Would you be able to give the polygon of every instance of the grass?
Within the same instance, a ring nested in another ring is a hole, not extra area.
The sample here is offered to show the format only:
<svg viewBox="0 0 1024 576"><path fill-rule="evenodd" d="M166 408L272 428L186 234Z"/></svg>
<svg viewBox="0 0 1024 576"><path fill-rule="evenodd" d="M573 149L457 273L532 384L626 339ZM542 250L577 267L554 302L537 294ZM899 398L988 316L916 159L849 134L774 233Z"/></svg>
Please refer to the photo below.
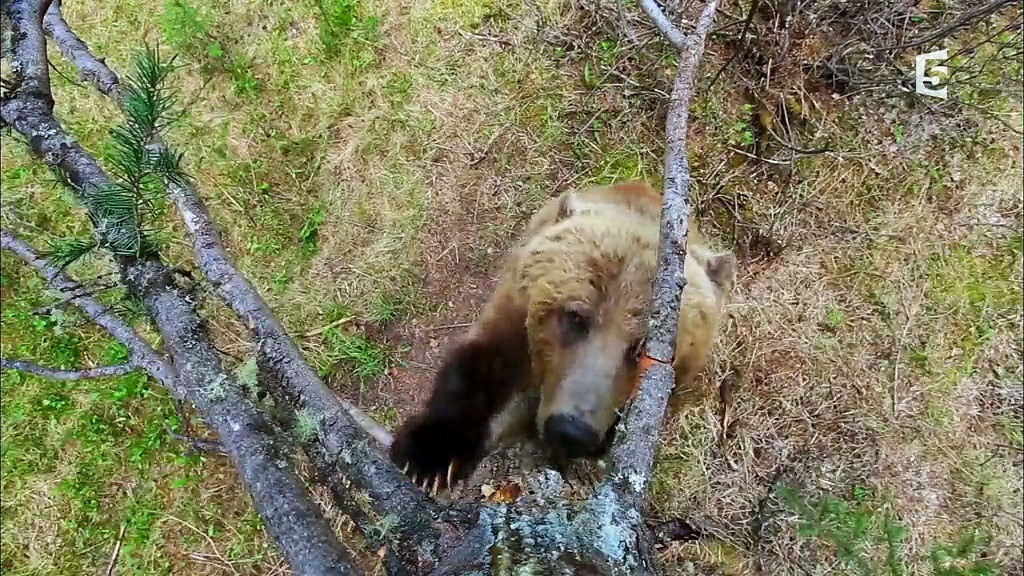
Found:
<svg viewBox="0 0 1024 576"><path fill-rule="evenodd" d="M889 507L880 504L868 488L856 486L849 500L827 494L818 499L813 499L789 486L779 485L776 493L789 511L797 515L799 519L797 531L800 537L822 540L832 547L840 564L848 573L869 576L879 575L900 576L907 574L907 559L902 545L907 533L907 527L893 516ZM929 549L930 574L946 576L993 576L998 568L991 560L980 557L988 546L990 538L971 531L961 534L955 542L933 544Z"/></svg>
<svg viewBox="0 0 1024 576"><path fill-rule="evenodd" d="M232 562L273 563L277 557L236 482L226 482L213 492L210 478L234 478L234 472L201 456L184 456L164 428L180 431L181 425L171 399L138 374L79 382L54 382L6 370L1 384L3 489L2 522L4 542L1 564L6 574L89 573L105 568L116 540L122 543L118 568L125 574L175 574L199 559L224 566ZM34 288L36 298L5 299L3 314L3 354L44 359L48 365L71 368L87 363L123 363L128 352L90 330L62 326L63 319L41 319L32 311L45 300L32 273L4 258L5 289ZM216 536L216 545L206 538Z"/></svg>
<svg viewBox="0 0 1024 576"><path fill-rule="evenodd" d="M742 67L734 62L711 91L697 90L691 131L692 199L702 228L741 255L740 283L722 341L701 383L713 389L745 367L733 391L733 424L723 436L715 393L687 405L665 428L651 496L655 516L688 518L713 535L700 541L670 544L660 554L671 570L692 564L730 574L750 574L758 564L776 574L826 573L847 553L907 574L964 574L982 556L1007 574L1019 566L1022 425L1020 406L1021 245L1019 140L966 111L953 123L897 102L832 98L804 92L772 76L804 147L830 141L833 153L801 156L784 166L756 162L730 149L786 158L765 136L761 107L738 89ZM83 38L121 72L145 41L179 54L184 67L173 77L181 102L191 104L170 133L219 224L232 255L299 341L310 363L342 394L393 427L423 400L437 352L486 298L486 280L526 219L546 198L569 188L636 177L661 185L662 113L675 62L666 46L629 44L608 8L470 0L310 0L286 5L250 0L224 5L207 0L119 1L97 6L69 3L64 13ZM163 429L182 426L170 398L137 375L70 384L4 371L2 383L2 570L17 575L103 572L119 539L118 573L276 574L284 572L229 464L218 456L191 455ZM34 312L54 302L36 276L4 254L1 284L3 353L65 368L118 361L124 352L70 311L48 316ZM43 247L62 238L89 238L88 220L42 166L5 135L2 152L3 226ZM108 130L120 121L116 108L76 82L68 64L54 57L57 112L83 145L109 160ZM244 329L200 284L196 291L218 344L253 391L258 386ZM144 329L138 305L111 289L100 295ZM88 278L112 268L99 254L72 264L71 273ZM169 260L195 267L188 245L173 239L164 250ZM703 71L705 82L730 55L714 41ZM171 239L182 230L171 212L154 222ZM318 423L299 417L292 431L307 438ZM784 498L773 490L775 477L799 490Z"/></svg>

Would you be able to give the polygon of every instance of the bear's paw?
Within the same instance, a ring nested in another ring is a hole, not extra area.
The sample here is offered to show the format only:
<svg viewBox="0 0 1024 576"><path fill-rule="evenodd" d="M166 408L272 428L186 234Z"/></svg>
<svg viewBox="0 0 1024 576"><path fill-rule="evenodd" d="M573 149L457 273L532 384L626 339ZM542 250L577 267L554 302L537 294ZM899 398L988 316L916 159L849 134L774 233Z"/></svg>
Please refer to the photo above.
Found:
<svg viewBox="0 0 1024 576"><path fill-rule="evenodd" d="M465 421L435 416L428 413L409 420L395 435L390 452L391 459L412 481L426 490L430 489L434 492L443 489L451 489L455 483L468 477L483 458L485 445L485 431Z"/></svg>

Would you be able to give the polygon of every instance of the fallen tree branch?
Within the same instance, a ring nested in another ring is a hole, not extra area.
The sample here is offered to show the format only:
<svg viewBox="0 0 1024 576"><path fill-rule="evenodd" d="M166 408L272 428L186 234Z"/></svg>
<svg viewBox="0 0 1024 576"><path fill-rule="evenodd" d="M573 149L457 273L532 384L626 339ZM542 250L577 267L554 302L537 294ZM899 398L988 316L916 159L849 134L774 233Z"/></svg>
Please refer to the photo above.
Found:
<svg viewBox="0 0 1024 576"><path fill-rule="evenodd" d="M168 182L168 189L193 240L196 257L205 275L223 300L249 327L256 341L257 364L271 391L283 394L290 405L315 417L319 423L316 439L306 448L323 481L339 503L349 501L352 488L362 490L370 499L374 510L394 523L391 554L392 569L439 560L421 542L437 542L442 533L439 526L440 508L394 466L383 450L390 445L392 435L370 417L329 390L304 359L300 351L259 293L233 263L222 243L212 218L195 189L180 182Z"/></svg>
<svg viewBox="0 0 1024 576"><path fill-rule="evenodd" d="M97 87L102 93L114 97L119 84L117 76L107 67L103 61L94 57L89 48L71 29L61 13L61 0L52 0L43 20L43 30L55 40L62 54L78 68L81 78Z"/></svg>
<svg viewBox="0 0 1024 576"><path fill-rule="evenodd" d="M689 191L691 179L686 147L689 109L706 37L713 23L718 0L709 0L704 6L694 31L681 53L666 120L666 144L664 160L664 187L657 275L653 291L645 353L653 361L641 378L639 388L622 424L624 434L618 435L612 450L612 468L604 487L612 487L638 509L643 502L654 459L654 453L668 398L674 384L675 375L671 363L674 357L681 295L686 283L683 270L690 214Z"/></svg>
<svg viewBox="0 0 1024 576"><path fill-rule="evenodd" d="M362 411L330 391L305 360L300 351L254 286L238 270L225 249L212 218L197 191L185 180L167 181L167 188L193 240L195 255L204 274L223 300L249 327L256 343L258 365L272 392L282 393L294 409L314 415L320 423L317 440L308 451L325 482L338 499L352 489L344 483L343 476L371 498L377 511L397 521L396 536L410 548L399 551L413 555L411 546L421 539L436 539L438 535L433 525L439 509L383 454L391 441L391 434ZM124 103L117 74L97 59L73 32L61 15L59 0L55 0L47 15L51 34L59 33L61 50L99 90L120 106ZM373 438L380 448L372 446L365 434ZM155 141L154 147L163 148L163 141Z"/></svg>
<svg viewBox="0 0 1024 576"><path fill-rule="evenodd" d="M130 364L103 366L78 370L65 370L46 367L28 361L0 358L0 369L8 369L31 373L46 378L54 380L72 381L123 375L138 369L137 367Z"/></svg>
<svg viewBox="0 0 1024 576"><path fill-rule="evenodd" d="M296 474L287 464L286 451L278 444L266 419L245 396L241 386L224 368L203 324L184 290L176 284L172 271L151 256L136 257L122 254L116 257L122 279L131 292L140 298L157 329L179 375L171 392L190 401L204 416L235 464L269 533L297 574L358 574ZM87 190L108 190L112 184L94 158L69 136L53 117L47 77L39 81L39 70L46 71L45 43L41 19L49 3L13 0L3 5L8 17L20 27L12 37L15 78L19 87L0 104L0 118L27 140L34 152L70 183L79 196ZM103 214L90 214L94 221L103 223ZM5 234L5 244L14 245L15 239ZM34 23L23 14L38 14Z"/></svg>
<svg viewBox="0 0 1024 576"><path fill-rule="evenodd" d="M156 261L121 261L122 274L130 290L140 296L150 316L158 328L171 357L176 359L187 391L186 398L199 410L236 466L268 531L297 574L358 574L317 506L312 502L304 485L287 462L287 451L275 438L271 425L246 396L243 388L223 366L220 357L210 341L205 324L196 313L184 290L175 285L168 269Z"/></svg>
<svg viewBox="0 0 1024 576"><path fill-rule="evenodd" d="M74 294L81 288L80 284L42 258L27 244L6 230L0 230L0 248L7 250L37 270L52 288L65 295L72 294L68 301L82 310L88 318L99 326L127 348L130 364L145 370L165 387L174 392L183 393L177 382L177 373L166 358L157 353L141 336L108 308L88 295Z"/></svg>
<svg viewBox="0 0 1024 576"><path fill-rule="evenodd" d="M13 86L16 92L31 95L41 100L47 108L52 108L53 100L50 89L48 61L46 57L46 40L39 23L49 6L50 0L29 1L4 3L4 11L9 19L11 42L11 67L15 80Z"/></svg>

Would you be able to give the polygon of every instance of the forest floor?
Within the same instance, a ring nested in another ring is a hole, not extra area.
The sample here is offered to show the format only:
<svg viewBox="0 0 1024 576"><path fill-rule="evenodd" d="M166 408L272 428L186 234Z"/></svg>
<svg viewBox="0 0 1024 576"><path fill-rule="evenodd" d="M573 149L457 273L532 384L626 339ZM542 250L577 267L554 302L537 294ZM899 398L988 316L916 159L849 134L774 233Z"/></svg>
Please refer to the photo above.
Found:
<svg viewBox="0 0 1024 576"><path fill-rule="evenodd" d="M651 520L685 519L704 532L698 540L669 543L659 551L670 574L949 574L1022 573L1023 503L1021 139L994 119L967 110L950 117L901 97L838 94L804 80L797 61L772 74L770 92L790 119L784 131L802 149L828 146L828 152L797 154L776 144L749 84L754 65L740 57L707 87L734 51L713 34L694 101L690 139L694 210L705 233L740 255L739 283L721 339L696 395L664 427L651 496ZM333 389L392 428L424 401L445 343L463 333L490 291L503 255L534 209L564 190L634 178L660 187L664 113L674 71L674 55L635 12L625 24L614 3L475 0L307 0L291 3L257 0L65 1L64 14L81 37L123 75L146 41L183 64L172 80L185 113L171 133L238 262ZM60 383L5 370L2 382L2 571L9 575L104 574L117 547L116 574L285 574L288 570L268 539L227 458L191 452L166 432L181 425L170 397L140 375ZM2 353L65 368L123 361L126 352L72 313L37 313L54 300L34 273L3 255ZM54 238L88 235L88 220L43 165L5 132L2 155L2 225L41 246ZM102 160L119 111L83 82L51 46L57 116ZM252 351L244 329L201 283L197 289L221 351L240 367ZM188 265L192 257L173 210L167 209L167 259ZM85 278L110 266L100 257L74 264L69 271ZM739 20L745 5L726 1L718 26ZM807 36L803 54L812 57L815 39ZM123 312L138 320L138 310L123 302Z"/></svg>

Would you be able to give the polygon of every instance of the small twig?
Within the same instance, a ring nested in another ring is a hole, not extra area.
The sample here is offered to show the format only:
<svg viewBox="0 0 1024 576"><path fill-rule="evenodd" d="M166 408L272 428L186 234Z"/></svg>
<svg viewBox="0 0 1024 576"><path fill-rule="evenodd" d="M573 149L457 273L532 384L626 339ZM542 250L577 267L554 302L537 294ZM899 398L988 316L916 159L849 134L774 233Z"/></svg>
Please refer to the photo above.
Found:
<svg viewBox="0 0 1024 576"><path fill-rule="evenodd" d="M66 81L70 84L80 88L82 85L81 83L72 79L65 74L51 62L49 62L49 67L60 77Z"/></svg>
<svg viewBox="0 0 1024 576"><path fill-rule="evenodd" d="M1010 445L1006 444L997 443L992 445L993 447L1003 449L1014 451L1018 453L1024 453L1024 449Z"/></svg>
<svg viewBox="0 0 1024 576"><path fill-rule="evenodd" d="M738 56L746 51L748 44L747 39L747 33L757 9L760 0L753 0L746 18L743 23L743 27L739 35L739 40L742 44L741 48L734 51L730 57L719 69L712 78L705 89L707 92L713 87L721 75L726 69Z"/></svg>
<svg viewBox="0 0 1024 576"><path fill-rule="evenodd" d="M779 136L769 127L767 131L772 138L780 145L789 150L798 154L811 155L823 154L831 151L830 145L826 145L818 148L808 149L800 148L784 140Z"/></svg>
<svg viewBox="0 0 1024 576"><path fill-rule="evenodd" d="M472 323L458 323L448 325L436 326L428 328L428 330L433 331L439 331L444 330L461 328L468 327L472 325Z"/></svg>
<svg viewBox="0 0 1024 576"><path fill-rule="evenodd" d="M125 532L127 527L127 523L122 523L117 540L106 569L105 576L111 576L116 565L122 545Z"/></svg>
<svg viewBox="0 0 1024 576"><path fill-rule="evenodd" d="M92 286L81 286L77 289L71 292L65 294L55 303L49 306L45 306L40 308L34 312L38 315L47 315L52 314L55 309L61 306L69 303L76 298L83 296L91 296L108 289L116 288L120 286L119 282L113 281L108 282L100 282Z"/></svg>
<svg viewBox="0 0 1024 576"><path fill-rule="evenodd" d="M166 433L172 438L188 445L188 451L207 453L212 453L227 454L226 450L218 440L196 438L189 435L179 434L175 432L165 423L163 426Z"/></svg>
<svg viewBox="0 0 1024 576"><path fill-rule="evenodd" d="M0 358L0 369L8 369L31 373L50 379L57 380L70 381L123 375L138 369L137 367L130 364L103 366L78 370L64 370L45 367L28 361Z"/></svg>
<svg viewBox="0 0 1024 576"><path fill-rule="evenodd" d="M782 161L771 159L766 158L747 152L737 148L729 146L729 150L730 150L741 155L754 159L762 161L766 163L777 165L790 165L790 161Z"/></svg>
<svg viewBox="0 0 1024 576"><path fill-rule="evenodd" d="M205 531L200 530L192 524L173 515L166 515L163 519L169 519L177 522L190 529L205 539L210 545L214 555L217 558L235 574L237 575L238 571L234 568L234 565L230 562L221 554L214 541Z"/></svg>
<svg viewBox="0 0 1024 576"><path fill-rule="evenodd" d="M343 317L319 328L301 334L301 338L308 338L316 336L325 332L330 329L349 322L354 319L351 317Z"/></svg>
<svg viewBox="0 0 1024 576"><path fill-rule="evenodd" d="M996 12L1001 8L1017 2L1017 0L995 0L995 1L962 15L951 23L928 34L916 40L904 44L859 50L845 53L841 56L847 56L861 54L875 54L912 48L946 37L958 29L979 19L984 18Z"/></svg>

